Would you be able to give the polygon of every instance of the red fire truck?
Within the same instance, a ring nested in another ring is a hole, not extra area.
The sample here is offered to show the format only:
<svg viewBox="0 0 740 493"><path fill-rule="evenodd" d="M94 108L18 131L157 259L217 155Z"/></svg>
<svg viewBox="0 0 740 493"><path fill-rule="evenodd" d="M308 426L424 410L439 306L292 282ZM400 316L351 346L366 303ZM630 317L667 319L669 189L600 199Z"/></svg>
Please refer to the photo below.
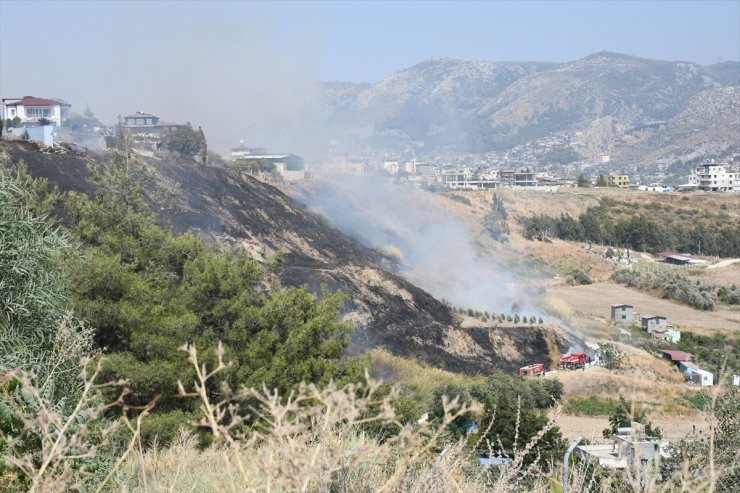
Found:
<svg viewBox="0 0 740 493"><path fill-rule="evenodd" d="M519 373L520 376L545 376L545 369L544 364L539 363L537 364L533 364L520 368Z"/></svg>
<svg viewBox="0 0 740 493"><path fill-rule="evenodd" d="M585 368L587 357L585 353L581 352L574 352L564 356L560 359L559 368L564 369L573 370Z"/></svg>

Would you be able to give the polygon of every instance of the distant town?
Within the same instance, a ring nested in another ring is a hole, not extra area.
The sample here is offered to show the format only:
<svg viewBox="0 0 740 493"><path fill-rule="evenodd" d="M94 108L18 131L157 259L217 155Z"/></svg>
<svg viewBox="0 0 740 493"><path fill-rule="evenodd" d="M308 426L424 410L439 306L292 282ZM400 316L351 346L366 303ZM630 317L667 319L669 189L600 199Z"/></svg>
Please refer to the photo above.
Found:
<svg viewBox="0 0 740 493"><path fill-rule="evenodd" d="M303 157L291 152L270 152L260 147L247 147L243 141L231 150L228 158L247 172L262 177L274 177L287 182L309 179L314 175L370 175L391 177L399 184L416 188L458 190L493 189L503 188L553 192L562 187L583 187L598 186L666 193L698 190L712 192L740 192L740 151L732 152L721 161L712 160L686 164L681 183L666 184L670 164L662 163L649 173L634 166L631 170L614 170L609 153L584 151L581 142L582 132L561 132L550 137L514 147L506 152L459 156L438 155L432 158L421 159L375 153L368 157L352 157L338 151L338 142L328 141L326 158L307 166ZM83 114L72 113L70 104L66 100L24 96L23 98L2 98L2 117L5 137L39 142L46 146L66 144L93 149L107 148L116 128L131 136L138 152L150 152L159 149L162 136L186 125L164 120L155 114L138 111L120 117L116 126L107 126L98 121L88 108ZM591 154L587 160L582 159L584 154Z"/></svg>

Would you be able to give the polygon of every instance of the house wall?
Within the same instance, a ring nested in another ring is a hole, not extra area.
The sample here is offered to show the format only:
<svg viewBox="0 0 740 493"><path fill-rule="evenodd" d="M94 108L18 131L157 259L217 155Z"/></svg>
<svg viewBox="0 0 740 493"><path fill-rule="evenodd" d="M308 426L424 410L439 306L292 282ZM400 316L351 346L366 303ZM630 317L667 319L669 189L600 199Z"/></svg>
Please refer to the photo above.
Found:
<svg viewBox="0 0 740 493"><path fill-rule="evenodd" d="M611 307L611 319L617 322L631 323L633 320L633 308L627 307Z"/></svg>
<svg viewBox="0 0 740 493"><path fill-rule="evenodd" d="M663 326L667 326L667 319L650 319L646 321L643 320L642 327L646 329L649 333L653 333L656 327Z"/></svg>
<svg viewBox="0 0 740 493"><path fill-rule="evenodd" d="M8 106L4 106L3 115L4 119L13 119L17 116L24 122L38 118L35 116L30 116L25 105L19 104L18 105ZM67 119L69 114L69 106L55 105L54 106L36 107L30 107L33 109L51 109L51 114L46 118L50 121L54 122L57 126L61 126L63 121Z"/></svg>
<svg viewBox="0 0 740 493"><path fill-rule="evenodd" d="M279 162L281 163L276 163L276 170L285 181L297 181L305 179L305 169L297 170L292 170L288 168L285 163Z"/></svg>
<svg viewBox="0 0 740 493"><path fill-rule="evenodd" d="M54 141L52 133L53 125L44 125L46 126L28 127L15 127L10 129L10 132L14 135L21 137L27 132L30 140L41 142L48 146L53 145Z"/></svg>
<svg viewBox="0 0 740 493"><path fill-rule="evenodd" d="M691 373L691 381L697 385L706 386L713 386L713 373L703 370L696 370Z"/></svg>

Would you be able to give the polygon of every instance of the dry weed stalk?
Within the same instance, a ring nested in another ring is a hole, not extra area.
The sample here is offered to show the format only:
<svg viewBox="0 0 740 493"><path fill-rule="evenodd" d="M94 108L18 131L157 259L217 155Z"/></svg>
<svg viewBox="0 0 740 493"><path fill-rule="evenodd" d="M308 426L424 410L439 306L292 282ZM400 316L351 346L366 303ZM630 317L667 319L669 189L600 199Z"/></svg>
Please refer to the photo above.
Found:
<svg viewBox="0 0 740 493"><path fill-rule="evenodd" d="M284 397L276 391L243 388L236 392L222 385L220 401L211 401L207 388L210 381L228 366L223 360L223 347L218 348L216 366L210 371L198 362L197 349L192 346L183 347L196 371L196 379L191 393L178 381L180 396L198 398L203 415L197 425L210 430L216 440L221 442L220 452L225 470L238 473L240 490L259 491L326 491L338 485L342 491L354 491L348 487L357 479L364 489L373 483L373 491L394 491L402 488L409 475L414 475L418 464L434 464L433 450L437 447L448 425L458 417L470 411L469 405L460 403L458 399L443 399L444 414L440 426L402 424L397 420L391 403L398 398L398 388L383 398L375 397L381 383L366 376L365 382L338 387L332 383L321 389L312 384L303 384L294 392ZM367 437L362 430L370 422L396 426L400 432L381 443ZM442 467L440 458L432 469L455 489L461 489L455 468Z"/></svg>
<svg viewBox="0 0 740 493"><path fill-rule="evenodd" d="M83 489L86 480L93 474L85 463L98 458L101 447L111 446L111 438L122 422L133 432L127 448L105 478L98 483L96 491L101 492L136 443L141 422L153 407L153 403L143 407L133 407L125 404L124 399L129 392L123 388L115 401L106 403L102 397L102 389L122 388L125 381L96 382L102 370L103 359L98 360L92 373L87 372L92 361L86 357L81 363L82 367L81 377L84 381L80 395L72 411L64 414L47 396L44 391L47 381L38 384L33 376L18 372L6 372L3 376L3 383L17 381L20 391L18 396L10 397L20 401L10 409L17 425L12 434L1 433L6 449L2 460L18 469L27 480L30 493L54 493ZM104 422L99 420L108 410L120 406L122 410L122 419ZM135 426L130 422L129 415L130 411L137 411ZM103 427L92 426L93 422Z"/></svg>

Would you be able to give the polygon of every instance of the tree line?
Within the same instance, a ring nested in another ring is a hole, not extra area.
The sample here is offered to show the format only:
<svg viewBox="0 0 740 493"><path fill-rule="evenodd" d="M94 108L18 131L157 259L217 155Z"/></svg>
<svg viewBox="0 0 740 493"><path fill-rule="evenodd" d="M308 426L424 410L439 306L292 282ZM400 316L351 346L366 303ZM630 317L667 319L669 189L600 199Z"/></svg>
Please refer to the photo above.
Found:
<svg viewBox="0 0 740 493"><path fill-rule="evenodd" d="M566 213L556 217L540 214L522 218L521 222L524 227L524 236L531 240L547 241L552 238L617 246L645 252L678 251L688 253L722 257L740 257L740 221L722 213L713 215L705 214L700 217L680 211L677 215L670 211L665 211L661 214L652 214L649 208L628 216L621 215L616 211L617 207L608 200L603 200L599 206L591 207L575 218ZM627 205L634 210L635 206Z"/></svg>

